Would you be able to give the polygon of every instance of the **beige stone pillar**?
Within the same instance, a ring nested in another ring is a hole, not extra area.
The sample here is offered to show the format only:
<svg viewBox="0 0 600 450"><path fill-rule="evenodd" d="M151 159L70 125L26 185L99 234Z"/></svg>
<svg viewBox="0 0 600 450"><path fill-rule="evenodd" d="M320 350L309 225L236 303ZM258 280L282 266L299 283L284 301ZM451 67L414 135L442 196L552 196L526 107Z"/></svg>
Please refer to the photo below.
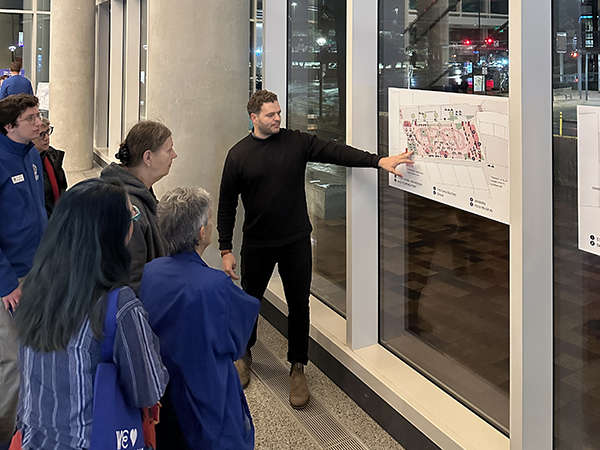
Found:
<svg viewBox="0 0 600 450"><path fill-rule="evenodd" d="M91 169L93 162L93 152L95 48L95 2L88 0L76 2L56 1L52 3L51 32L50 105L50 119L55 128L51 141L52 146L66 151L64 168L68 171L75 171Z"/></svg>
<svg viewBox="0 0 600 450"><path fill-rule="evenodd" d="M154 186L158 197L173 187L200 185L213 195L215 215L222 168L228 149L247 134L248 128L248 116L245 108L248 100L249 84L248 52L249 46L249 8L247 0L216 1L212 0L152 0L148 5L148 69L147 118L161 120L173 131L174 147L179 156L173 163L170 174ZM212 245L207 252L209 264L220 264L220 259L216 260L217 236L214 232ZM239 242L234 244L239 251Z"/></svg>

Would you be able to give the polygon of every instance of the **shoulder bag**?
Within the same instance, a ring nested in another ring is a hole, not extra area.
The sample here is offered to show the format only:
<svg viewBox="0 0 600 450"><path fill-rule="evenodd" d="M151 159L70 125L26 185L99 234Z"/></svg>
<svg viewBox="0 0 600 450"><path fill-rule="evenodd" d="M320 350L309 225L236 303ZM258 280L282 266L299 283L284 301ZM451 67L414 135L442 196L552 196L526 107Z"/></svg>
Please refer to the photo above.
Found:
<svg viewBox="0 0 600 450"><path fill-rule="evenodd" d="M144 445L141 410L127 405L117 378L117 368L113 361L113 349L116 330L117 301L119 289L114 289L107 294L107 307L104 328L104 340L102 344L102 361L97 368L94 386L92 437L89 450L144 450Z"/></svg>

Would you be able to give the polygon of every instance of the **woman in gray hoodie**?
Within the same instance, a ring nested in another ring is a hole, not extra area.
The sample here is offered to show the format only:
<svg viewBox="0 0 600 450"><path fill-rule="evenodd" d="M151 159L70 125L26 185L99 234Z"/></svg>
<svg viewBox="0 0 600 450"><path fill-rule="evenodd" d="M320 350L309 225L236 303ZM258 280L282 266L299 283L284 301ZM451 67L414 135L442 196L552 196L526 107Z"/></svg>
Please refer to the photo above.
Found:
<svg viewBox="0 0 600 450"><path fill-rule="evenodd" d="M129 246L132 258L130 272L130 286L138 293L144 265L153 259L165 255L165 247L162 236L156 221L156 209L158 202L152 189L154 184L168 174L173 160L178 156L173 147L173 139L170 130L164 124L153 121L142 121L135 125L129 132L126 138L120 145L119 150L115 156L122 164L112 163L102 171L101 177L111 177L120 179L125 185L133 206L139 210L140 214L139 220L135 222L133 234Z"/></svg>

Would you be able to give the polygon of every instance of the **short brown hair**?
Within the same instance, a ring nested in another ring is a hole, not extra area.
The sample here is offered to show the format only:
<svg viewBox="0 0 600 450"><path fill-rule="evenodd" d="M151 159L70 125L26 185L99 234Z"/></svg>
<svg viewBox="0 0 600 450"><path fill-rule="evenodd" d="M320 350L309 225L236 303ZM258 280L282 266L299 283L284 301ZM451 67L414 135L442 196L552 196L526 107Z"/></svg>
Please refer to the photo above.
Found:
<svg viewBox="0 0 600 450"><path fill-rule="evenodd" d="M254 114L258 115L260 112L264 103L272 103L278 101L278 98L276 94L267 90L258 90L253 93L248 102L247 106L247 110L249 115Z"/></svg>
<svg viewBox="0 0 600 450"><path fill-rule="evenodd" d="M18 94L14 95L10 95L0 101L0 132L5 135L7 134L6 126L8 125L17 126L17 120L24 111L31 107L37 107L39 104L37 97L29 94Z"/></svg>
<svg viewBox="0 0 600 450"><path fill-rule="evenodd" d="M134 167L141 163L144 154L148 149L153 153L159 149L171 135L171 132L167 126L159 122L147 120L138 123L130 130L125 139L120 145L119 150L115 156L125 167Z"/></svg>
<svg viewBox="0 0 600 450"><path fill-rule="evenodd" d="M10 67L10 71L13 72L20 72L20 71L22 67L21 62L17 61L15 61L11 63Z"/></svg>

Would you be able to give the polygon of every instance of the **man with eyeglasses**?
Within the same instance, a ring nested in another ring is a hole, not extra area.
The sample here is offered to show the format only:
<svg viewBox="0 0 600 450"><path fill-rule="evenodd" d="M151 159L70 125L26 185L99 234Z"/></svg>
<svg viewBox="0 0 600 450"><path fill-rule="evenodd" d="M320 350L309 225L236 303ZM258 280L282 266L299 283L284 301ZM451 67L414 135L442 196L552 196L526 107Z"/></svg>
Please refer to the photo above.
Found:
<svg viewBox="0 0 600 450"><path fill-rule="evenodd" d="M54 128L48 119L44 117L41 124L39 135L32 141L40 154L42 162L44 182L45 202L48 217L49 219L60 197L68 189L66 175L62 166L64 160L65 152L50 146L50 137Z"/></svg>
<svg viewBox="0 0 600 450"><path fill-rule="evenodd" d="M22 283L32 266L33 260L46 226L47 220L44 198L44 189L41 158L32 141L40 135L41 117L38 107L38 100L35 96L26 94L16 94L0 100L0 294L3 302L0 308L0 450L6 449L14 431L18 396L19 377L18 370L18 339L12 316L20 300Z"/></svg>

